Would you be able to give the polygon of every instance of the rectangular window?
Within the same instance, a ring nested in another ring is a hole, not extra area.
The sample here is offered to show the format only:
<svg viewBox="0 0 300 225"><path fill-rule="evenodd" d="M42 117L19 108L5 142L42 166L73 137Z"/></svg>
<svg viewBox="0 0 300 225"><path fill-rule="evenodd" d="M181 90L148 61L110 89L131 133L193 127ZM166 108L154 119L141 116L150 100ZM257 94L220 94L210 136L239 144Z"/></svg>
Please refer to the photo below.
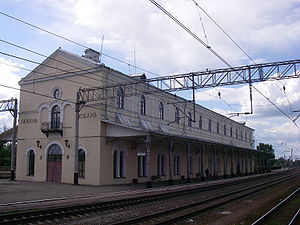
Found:
<svg viewBox="0 0 300 225"><path fill-rule="evenodd" d="M165 158L164 154L160 153L158 153L157 158L157 175L159 176L163 176L165 175L164 168Z"/></svg>
<svg viewBox="0 0 300 225"><path fill-rule="evenodd" d="M192 127L192 116L190 112L188 114L188 126L191 127Z"/></svg>
<svg viewBox="0 0 300 225"><path fill-rule="evenodd" d="M145 153L138 153L138 177L146 177L146 157Z"/></svg>
<svg viewBox="0 0 300 225"><path fill-rule="evenodd" d="M180 159L179 155L175 155L173 158L174 160L173 168L174 166L173 170L175 171L173 171L174 173L172 174L176 175L180 175Z"/></svg>
<svg viewBox="0 0 300 225"><path fill-rule="evenodd" d="M211 132L212 131L211 126L211 119L209 119L208 124L208 130Z"/></svg>
<svg viewBox="0 0 300 225"><path fill-rule="evenodd" d="M200 116L199 119L199 129L202 129L202 116Z"/></svg>
<svg viewBox="0 0 300 225"><path fill-rule="evenodd" d="M191 155L189 158L189 174L192 175L193 173L193 160Z"/></svg>

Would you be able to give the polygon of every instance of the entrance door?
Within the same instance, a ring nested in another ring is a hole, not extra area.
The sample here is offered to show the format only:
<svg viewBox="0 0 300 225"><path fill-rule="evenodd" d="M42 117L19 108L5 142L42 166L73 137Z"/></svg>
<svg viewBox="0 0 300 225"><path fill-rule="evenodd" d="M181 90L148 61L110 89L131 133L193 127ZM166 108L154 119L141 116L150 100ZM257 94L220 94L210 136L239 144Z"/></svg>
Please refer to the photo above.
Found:
<svg viewBox="0 0 300 225"><path fill-rule="evenodd" d="M49 147L47 161L47 181L52 182L56 182L60 183L61 181L62 163L62 151L59 145L55 144L54 144Z"/></svg>

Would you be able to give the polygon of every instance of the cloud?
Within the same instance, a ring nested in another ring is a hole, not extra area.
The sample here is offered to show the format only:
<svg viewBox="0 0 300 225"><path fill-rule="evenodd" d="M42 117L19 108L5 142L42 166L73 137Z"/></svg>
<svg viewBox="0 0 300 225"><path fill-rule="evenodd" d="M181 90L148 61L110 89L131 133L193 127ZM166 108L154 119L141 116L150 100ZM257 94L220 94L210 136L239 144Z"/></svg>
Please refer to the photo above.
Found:
<svg viewBox="0 0 300 225"><path fill-rule="evenodd" d="M1 73L0 80L0 84L3 85L12 87L17 88L19 88L18 82L20 79L21 78L17 75L16 74L20 69L13 66L22 66L22 65L15 63L2 57L0 57L0 75ZM1 89L6 91L1 91L0 95L0 99L9 99L13 97L15 98L19 96L19 91L14 89L6 88L2 86Z"/></svg>
<svg viewBox="0 0 300 225"><path fill-rule="evenodd" d="M17 88L19 88L18 82L21 78L16 74L20 69L12 66L22 66L22 65L14 63L9 60L7 60L2 57L0 57L0 75L1 73L0 80L0 84L3 85L12 87ZM0 96L0 100L4 100L19 97L19 91L14 89L6 88L3 86L1 86ZM10 113L8 112L0 112L0 129L4 126L11 127L12 125L12 117Z"/></svg>
<svg viewBox="0 0 300 225"><path fill-rule="evenodd" d="M104 53L123 60L128 60L130 64L134 64L134 47L138 66L162 75L167 75L227 67L169 18L148 1L140 0L131 1L125 0L62 0L44 1L40 0L30 5L32 11L39 12L40 20L32 22L56 33L93 48L99 51L101 46L101 39L104 34ZM204 8L257 63L284 60L298 57L299 53L300 26L300 0L247 0L243 1L229 0L225 1L217 0L204 1L196 0ZM233 66L252 64L250 60L196 7L192 1L185 0L169 1L156 0L179 20L205 41L202 25L199 17L200 13L210 46ZM241 116L233 118L240 121L245 121L254 128L259 136L259 140L266 141L263 137L275 143L268 135L277 140L288 141L299 147L297 140L298 132L293 124L263 97L253 89L253 96L254 114L250 116ZM229 112L246 112L250 111L249 88L248 85L197 91L198 102L225 115ZM255 87L287 114L292 115L290 108L297 111L300 104L299 80L293 79L288 81L256 83ZM18 85L17 70L0 65L2 83ZM101 60L107 65L126 73L131 70L104 56ZM57 42L64 48L79 55L83 54L83 49L75 48L73 44L66 44L66 42ZM5 98L17 96L17 92L6 90L0 92L0 97ZM43 44L32 49L46 48ZM217 95L221 92L221 100ZM284 94L283 85L286 89Z"/></svg>

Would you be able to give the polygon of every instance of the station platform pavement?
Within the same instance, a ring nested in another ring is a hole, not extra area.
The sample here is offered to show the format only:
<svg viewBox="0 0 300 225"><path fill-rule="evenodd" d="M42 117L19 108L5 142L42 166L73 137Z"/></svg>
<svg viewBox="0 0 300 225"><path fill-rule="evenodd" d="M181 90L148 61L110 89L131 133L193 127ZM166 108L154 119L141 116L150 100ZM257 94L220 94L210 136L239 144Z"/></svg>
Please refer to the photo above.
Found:
<svg viewBox="0 0 300 225"><path fill-rule="evenodd" d="M84 204L96 202L102 202L127 198L132 197L137 197L147 195L152 195L174 191L183 190L198 187L202 187L245 179L250 179L254 177L268 175L266 174L255 175L216 180L205 181L197 183L182 184L178 185L156 187L152 188L147 188L145 184L135 184L113 185L98 186L88 185L76 185L59 183L43 182L19 181L12 181L8 179L0 179L0 213L12 211L47 208L77 204Z"/></svg>
<svg viewBox="0 0 300 225"><path fill-rule="evenodd" d="M116 185L104 186L82 185L76 185L60 183L44 182L17 181L12 181L8 179L0 179L0 204L12 202L17 202L37 200L57 198L73 197L90 195L102 193L102 194L114 192L122 192L146 189L146 186L141 184Z"/></svg>

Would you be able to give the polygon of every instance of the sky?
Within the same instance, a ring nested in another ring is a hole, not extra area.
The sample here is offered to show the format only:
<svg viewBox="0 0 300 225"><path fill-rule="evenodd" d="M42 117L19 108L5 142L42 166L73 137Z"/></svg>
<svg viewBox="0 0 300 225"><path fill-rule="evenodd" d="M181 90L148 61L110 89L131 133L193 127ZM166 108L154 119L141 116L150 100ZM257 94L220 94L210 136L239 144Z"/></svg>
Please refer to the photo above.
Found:
<svg viewBox="0 0 300 225"><path fill-rule="evenodd" d="M189 35L148 0L4 0L0 0L0 84L18 88L18 81L28 73L27 69L33 69L38 65L4 55L10 54L25 58L38 63L42 62L44 58L6 43L10 42L48 56L59 47L79 55L83 55L86 48L61 39L8 17L4 13L45 29L100 52L102 42L104 54L100 60L106 65L127 74L145 72L128 65L133 65L151 72L146 72L147 77L161 76L210 69L227 68L224 64L202 45ZM299 59L300 45L300 0L212 0L208 1L200 0L195 0L231 37L256 63L273 62L286 60ZM257 83L253 85L288 116L287 117L257 92L253 89L253 105L254 113L250 115L241 115L231 118L255 129L255 138L256 144L261 142L273 145L277 157L290 156L292 148L294 156L300 158L300 130L296 126L300 127L300 117L295 124L290 120L296 118L300 113L294 112L300 109L300 79L292 79L278 81ZM156 0L167 10L233 66L247 65L254 64L195 4L193 0ZM212 89L197 90L196 97L197 103L229 117L231 112L245 112L250 110L249 91L248 86L228 86L224 88L219 87ZM0 99L8 99L19 96L19 91L1 86L0 91ZM9 113L0 113L0 128L12 126L12 119ZM190 100L191 94L186 92L178 94ZM119 59L126 64L112 59L106 55Z"/></svg>

